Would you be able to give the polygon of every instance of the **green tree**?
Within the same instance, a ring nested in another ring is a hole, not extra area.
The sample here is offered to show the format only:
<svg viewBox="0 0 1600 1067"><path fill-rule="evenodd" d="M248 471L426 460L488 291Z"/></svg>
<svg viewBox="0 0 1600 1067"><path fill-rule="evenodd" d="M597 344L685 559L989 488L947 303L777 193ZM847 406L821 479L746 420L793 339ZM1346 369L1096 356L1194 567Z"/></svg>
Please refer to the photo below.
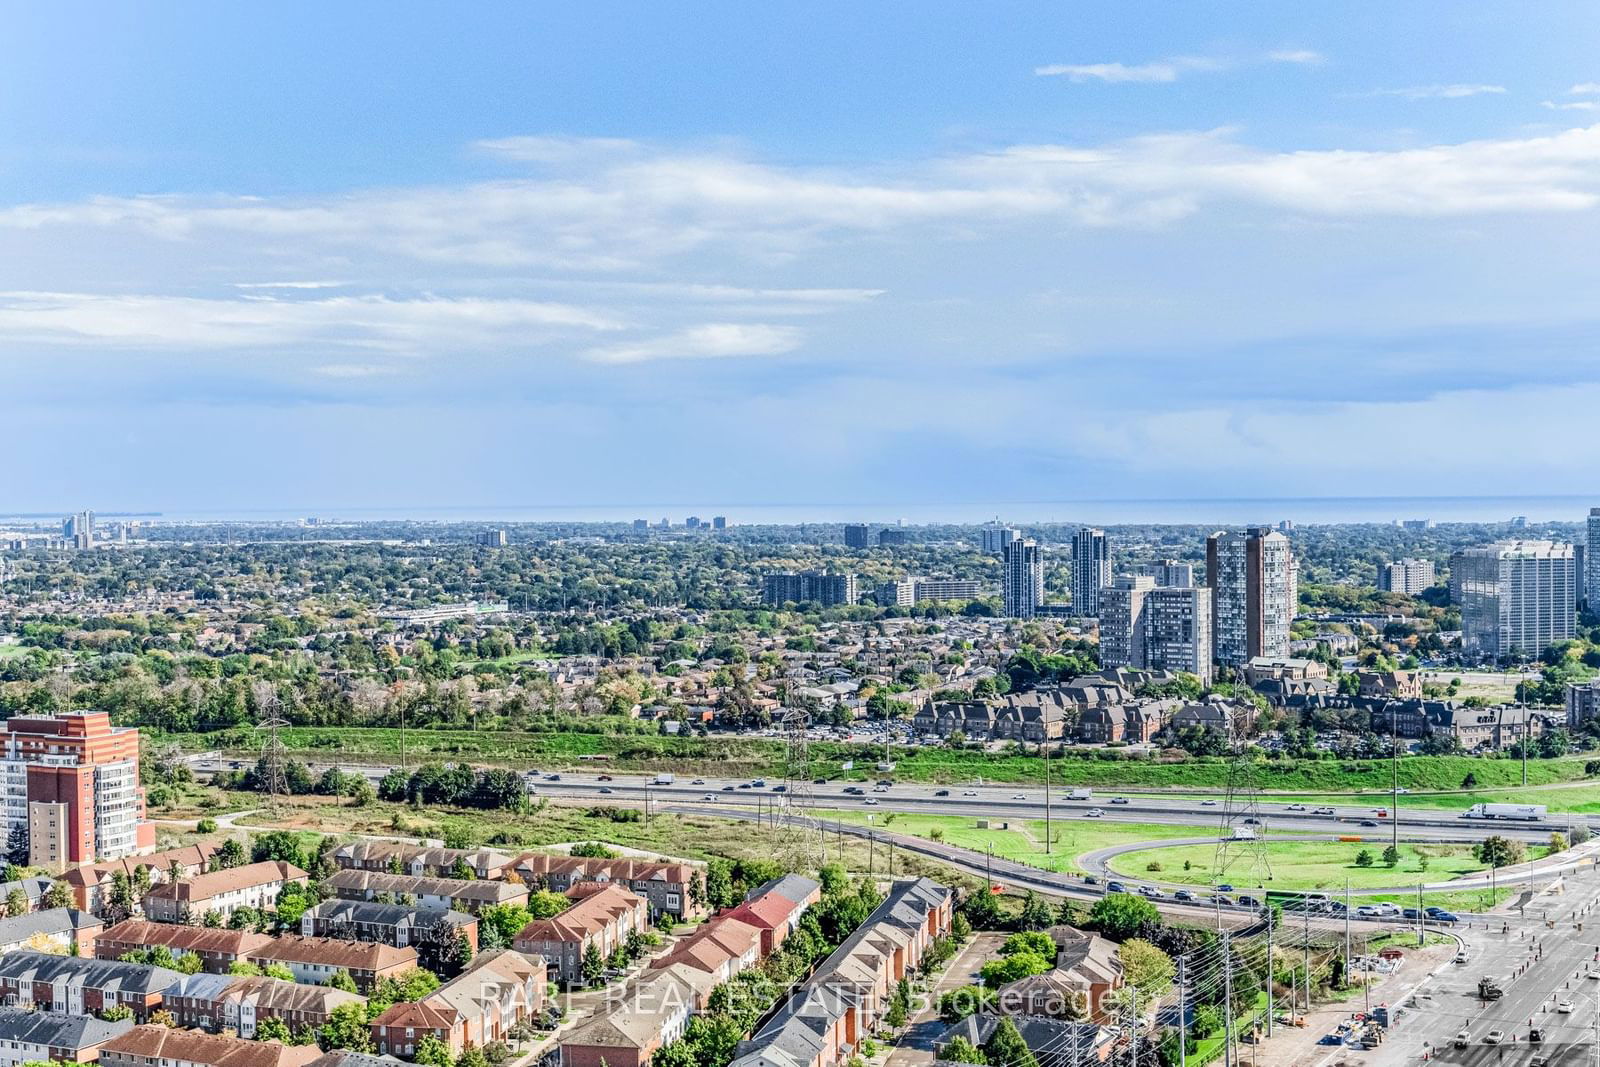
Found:
<svg viewBox="0 0 1600 1067"><path fill-rule="evenodd" d="M290 1028L282 1019L275 1017L266 1017L257 1023L254 1036L257 1041L275 1041L288 1044L292 1036Z"/></svg>
<svg viewBox="0 0 1600 1067"><path fill-rule="evenodd" d="M983 964L980 971L984 984L990 988L996 989L1019 979L1049 971L1053 965L1053 959L1031 952L1020 952L990 960Z"/></svg>
<svg viewBox="0 0 1600 1067"><path fill-rule="evenodd" d="M989 1062L1007 1067L1039 1067L1038 1062L1010 1018L1006 1016L1001 1016L989 1040L984 1044L984 1051Z"/></svg>
<svg viewBox="0 0 1600 1067"><path fill-rule="evenodd" d="M605 963L597 943L591 941L584 951L581 962L581 975L584 986L593 986L599 984L604 975Z"/></svg>
<svg viewBox="0 0 1600 1067"><path fill-rule="evenodd" d="M1042 930L1051 924L1051 913L1044 901L1036 896L1030 889L1025 895L1023 907L1017 921L1018 929L1026 931L1037 931Z"/></svg>
<svg viewBox="0 0 1600 1067"><path fill-rule="evenodd" d="M340 969L325 983L327 987L350 993L358 993L359 989L353 978L347 970Z"/></svg>
<svg viewBox="0 0 1600 1067"><path fill-rule="evenodd" d="M415 1063L429 1067L454 1067L455 1060L448 1047L437 1037L430 1033L422 1036L417 1042L413 1058Z"/></svg>
<svg viewBox="0 0 1600 1067"><path fill-rule="evenodd" d="M1052 959L1056 953L1055 943L1049 935L1039 931L1026 931L1010 935L1000 948L999 955L1008 956L1023 952L1030 952Z"/></svg>
<svg viewBox="0 0 1600 1067"><path fill-rule="evenodd" d="M1370 868L1374 862L1372 854L1369 849L1361 849L1357 853L1354 859L1355 866L1362 868Z"/></svg>
<svg viewBox="0 0 1600 1067"><path fill-rule="evenodd" d="M1521 842L1510 839L1500 835L1492 835L1473 847L1474 856L1481 863L1496 868L1512 865L1521 862L1524 855L1524 848Z"/></svg>
<svg viewBox="0 0 1600 1067"><path fill-rule="evenodd" d="M964 1037L958 1035L945 1045L940 1054L939 1058L945 1061L978 1065L986 1065L988 1061L984 1053Z"/></svg>
<svg viewBox="0 0 1600 1067"><path fill-rule="evenodd" d="M1385 866L1391 869L1395 868L1399 864L1400 858L1399 850L1392 844L1385 848L1382 854L1382 860Z"/></svg>
<svg viewBox="0 0 1600 1067"><path fill-rule="evenodd" d="M563 895L549 890L538 890L531 894L527 907L531 920L551 918L559 914L571 905L571 901Z"/></svg>
<svg viewBox="0 0 1600 1067"><path fill-rule="evenodd" d="M131 1019L133 1014L131 1008L123 1004L115 1004L101 1012L101 1018L109 1022L116 1022Z"/></svg>
<svg viewBox="0 0 1600 1067"><path fill-rule="evenodd" d="M1136 1015L1142 1015L1150 1002L1163 996L1171 986L1175 968L1173 961L1167 953L1147 940L1135 938L1123 943L1117 952L1123 966L1127 987L1134 990L1134 1008Z"/></svg>
<svg viewBox="0 0 1600 1067"><path fill-rule="evenodd" d="M884 1017L885 1023L892 1029L898 1030L908 1021L911 1008L911 993L909 980L901 978L894 987L889 1006Z"/></svg>
<svg viewBox="0 0 1600 1067"><path fill-rule="evenodd" d="M52 882L50 886L41 897L40 908L47 909L67 908L74 906L74 899L70 888L65 881L58 880Z"/></svg>
<svg viewBox="0 0 1600 1067"><path fill-rule="evenodd" d="M1090 911L1090 923L1101 933L1108 938L1119 941L1132 937L1147 925L1160 925L1160 914L1153 904L1145 898L1125 893L1110 893L1098 900Z"/></svg>
<svg viewBox="0 0 1600 1067"><path fill-rule="evenodd" d="M241 841L236 838L228 838L218 849L215 854L215 861L219 869L230 869L244 865L247 861L246 851Z"/></svg>

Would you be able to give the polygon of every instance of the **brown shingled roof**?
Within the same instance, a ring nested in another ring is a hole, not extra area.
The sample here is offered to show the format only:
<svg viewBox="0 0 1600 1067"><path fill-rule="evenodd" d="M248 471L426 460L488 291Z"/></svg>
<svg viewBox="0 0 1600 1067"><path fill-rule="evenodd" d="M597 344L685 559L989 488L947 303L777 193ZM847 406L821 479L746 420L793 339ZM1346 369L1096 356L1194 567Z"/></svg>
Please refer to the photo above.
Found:
<svg viewBox="0 0 1600 1067"><path fill-rule="evenodd" d="M152 1061L164 1060L204 1064L210 1067L302 1067L320 1056L321 1052L315 1045L293 1046L173 1029L158 1025L140 1025L104 1043L100 1050L147 1058Z"/></svg>

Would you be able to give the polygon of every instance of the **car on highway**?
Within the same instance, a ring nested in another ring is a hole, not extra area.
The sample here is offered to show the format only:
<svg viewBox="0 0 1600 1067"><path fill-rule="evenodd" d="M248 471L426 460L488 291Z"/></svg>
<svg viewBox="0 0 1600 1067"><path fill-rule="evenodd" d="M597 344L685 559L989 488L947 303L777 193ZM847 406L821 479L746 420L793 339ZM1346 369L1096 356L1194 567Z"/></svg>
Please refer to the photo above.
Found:
<svg viewBox="0 0 1600 1067"><path fill-rule="evenodd" d="M1296 812L1302 812L1307 810L1306 805L1296 803L1287 805L1286 810Z"/></svg>
<svg viewBox="0 0 1600 1067"><path fill-rule="evenodd" d="M1216 806L1218 802L1214 799L1205 799L1200 802L1201 806Z"/></svg>
<svg viewBox="0 0 1600 1067"><path fill-rule="evenodd" d="M1374 919L1380 917L1380 913L1376 907L1371 905L1363 905L1356 908L1355 914L1359 918L1365 918Z"/></svg>
<svg viewBox="0 0 1600 1067"><path fill-rule="evenodd" d="M704 778L697 778L692 780L691 785L702 785L706 784Z"/></svg>
<svg viewBox="0 0 1600 1067"><path fill-rule="evenodd" d="M720 788L722 792L734 792L734 786L730 785L726 785Z"/></svg>
<svg viewBox="0 0 1600 1067"><path fill-rule="evenodd" d="M1237 898L1237 902L1240 907L1257 908L1261 907L1261 901L1251 896L1245 895L1241 895Z"/></svg>
<svg viewBox="0 0 1600 1067"><path fill-rule="evenodd" d="M1466 964L1469 960L1469 953L1464 949L1457 951L1453 961L1456 964Z"/></svg>
<svg viewBox="0 0 1600 1067"><path fill-rule="evenodd" d="M553 773L546 776L544 780L551 781L561 781L561 775L558 773Z"/></svg>
<svg viewBox="0 0 1600 1067"><path fill-rule="evenodd" d="M1422 918L1422 914L1417 908L1402 908L1402 918L1408 920L1417 920Z"/></svg>
<svg viewBox="0 0 1600 1067"><path fill-rule="evenodd" d="M1158 899L1163 896L1162 892L1153 886L1145 885L1138 886L1138 893L1143 896L1150 899Z"/></svg>
<svg viewBox="0 0 1600 1067"><path fill-rule="evenodd" d="M1107 883L1106 890L1109 893L1124 893L1128 892L1126 885L1120 881L1112 880Z"/></svg>
<svg viewBox="0 0 1600 1067"><path fill-rule="evenodd" d="M776 794L779 793L786 793L788 790L786 785L780 785L773 787L772 792Z"/></svg>
<svg viewBox="0 0 1600 1067"><path fill-rule="evenodd" d="M1373 828L1379 825L1376 821L1368 819L1369 820L1361 820L1360 827Z"/></svg>
<svg viewBox="0 0 1600 1067"><path fill-rule="evenodd" d="M1227 883L1223 883L1216 886L1216 888L1219 892L1226 893L1231 893L1235 891L1235 887L1232 885Z"/></svg>
<svg viewBox="0 0 1600 1067"><path fill-rule="evenodd" d="M1458 1049L1463 1049L1468 1047L1470 1040L1470 1036L1468 1030L1461 1030L1456 1033L1453 1043L1454 1047Z"/></svg>
<svg viewBox="0 0 1600 1067"><path fill-rule="evenodd" d="M1585 974L1586 979L1591 980L1600 981L1600 971L1590 971Z"/></svg>
<svg viewBox="0 0 1600 1067"><path fill-rule="evenodd" d="M947 797L950 795L950 791L946 789L942 789L934 792L933 797Z"/></svg>
<svg viewBox="0 0 1600 1067"><path fill-rule="evenodd" d="M1012 801L1023 801L1027 799L1026 794L1022 793L1017 793L1012 795Z"/></svg>
<svg viewBox="0 0 1600 1067"><path fill-rule="evenodd" d="M1253 826L1261 825L1261 820L1254 817L1248 817L1243 820L1243 824Z"/></svg>
<svg viewBox="0 0 1600 1067"><path fill-rule="evenodd" d="M1195 894L1188 890L1177 890L1173 895L1174 900L1185 902L1192 902L1196 900Z"/></svg>
<svg viewBox="0 0 1600 1067"><path fill-rule="evenodd" d="M1505 1037L1504 1031L1498 1028L1492 1028L1484 1036L1484 1044L1496 1045L1502 1043Z"/></svg>
<svg viewBox="0 0 1600 1067"><path fill-rule="evenodd" d="M750 783L739 783L737 788L743 790L747 790L751 788Z"/></svg>
<svg viewBox="0 0 1600 1067"><path fill-rule="evenodd" d="M602 794L610 794L614 791L609 787L602 787L597 791Z"/></svg>
<svg viewBox="0 0 1600 1067"><path fill-rule="evenodd" d="M1112 797L1109 802L1114 805L1126 805L1130 803L1129 799L1125 797Z"/></svg>
<svg viewBox="0 0 1600 1067"><path fill-rule="evenodd" d="M1319 815L1325 815L1330 816L1336 814L1334 807L1324 806L1313 809L1312 814Z"/></svg>
<svg viewBox="0 0 1600 1067"><path fill-rule="evenodd" d="M718 798L715 794L711 793L703 794L702 800L705 801L716 802Z"/></svg>
<svg viewBox="0 0 1600 1067"><path fill-rule="evenodd" d="M975 791L971 790L967 790L962 793L963 797L975 797L978 795Z"/></svg>
<svg viewBox="0 0 1600 1067"><path fill-rule="evenodd" d="M1230 897L1220 894L1210 898L1210 902L1221 906L1234 907L1234 902Z"/></svg>
<svg viewBox="0 0 1600 1067"><path fill-rule="evenodd" d="M1084 817L1089 818L1099 818L1104 816L1104 810L1097 807L1089 809L1084 812Z"/></svg>
<svg viewBox="0 0 1600 1067"><path fill-rule="evenodd" d="M1558 1002L1556 1011L1562 1014L1572 1014L1574 1011L1574 1003L1569 999L1563 999Z"/></svg>
<svg viewBox="0 0 1600 1067"><path fill-rule="evenodd" d="M872 797L866 797L863 802L868 805L876 806L879 802L876 798Z"/></svg>
<svg viewBox="0 0 1600 1067"><path fill-rule="evenodd" d="M613 780L613 776L602 774L597 776L597 781L604 782L608 782Z"/></svg>

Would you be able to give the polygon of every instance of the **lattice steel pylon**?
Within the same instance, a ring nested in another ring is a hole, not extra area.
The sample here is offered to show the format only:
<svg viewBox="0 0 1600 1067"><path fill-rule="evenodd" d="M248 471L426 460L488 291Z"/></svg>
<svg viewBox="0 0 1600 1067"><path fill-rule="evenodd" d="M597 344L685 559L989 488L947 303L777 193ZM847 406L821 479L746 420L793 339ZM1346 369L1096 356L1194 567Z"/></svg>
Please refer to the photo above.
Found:
<svg viewBox="0 0 1600 1067"><path fill-rule="evenodd" d="M259 765L270 809L275 810L279 807L279 798L288 795L289 791L286 774L287 757L279 733L280 729L289 725L280 715L278 698L270 683L262 683L255 692L258 711L255 728L262 736L261 757Z"/></svg>
<svg viewBox="0 0 1600 1067"><path fill-rule="evenodd" d="M782 815L777 831L777 854L789 870L799 872L815 871L822 863L826 853L821 823L815 818L812 787L813 778L809 755L809 737L810 713L804 702L795 695L795 681L792 677L786 687L781 719L786 745Z"/></svg>
<svg viewBox="0 0 1600 1067"><path fill-rule="evenodd" d="M1264 887L1273 878L1265 838L1266 826L1261 814L1260 799L1261 790L1255 762L1250 755L1239 713L1235 710L1229 717L1229 762L1224 806L1222 810L1212 875L1213 884L1233 883Z"/></svg>

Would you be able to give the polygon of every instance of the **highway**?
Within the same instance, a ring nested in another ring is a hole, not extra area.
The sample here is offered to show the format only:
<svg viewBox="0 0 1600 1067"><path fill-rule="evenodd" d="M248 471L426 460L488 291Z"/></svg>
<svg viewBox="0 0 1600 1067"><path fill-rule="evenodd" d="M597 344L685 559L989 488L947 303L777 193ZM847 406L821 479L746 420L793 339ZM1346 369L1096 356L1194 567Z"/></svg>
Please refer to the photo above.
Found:
<svg viewBox="0 0 1600 1067"><path fill-rule="evenodd" d="M995 784L941 785L897 783L883 792L874 792L872 782L828 782L810 784L814 806L827 809L860 809L1001 819L1043 819L1047 811L1042 787ZM672 785L652 785L650 776L615 774L599 770L577 773L561 771L557 781L545 774L529 780L534 795L641 803L647 795L654 800L752 806L781 801L776 779L754 789L749 779L678 776ZM1084 819L1094 809L1103 822L1179 825L1213 828L1220 825L1223 802L1215 793L1157 794L1096 790L1088 801L1068 800L1069 786L1051 789L1050 815L1066 820ZM1271 832L1350 835L1380 842L1393 836L1392 821L1396 813L1381 798L1360 803L1259 803L1264 829ZM1585 819L1557 814L1527 822L1466 819L1447 809L1407 808L1398 810L1401 840L1473 841L1497 834L1528 841L1546 841L1552 832L1565 832ZM190 762L197 775L207 775L245 761L199 756ZM343 771L362 774L377 783L392 767L379 765L340 765ZM863 789L864 796L845 792L849 787ZM326 764L310 767L319 774Z"/></svg>

